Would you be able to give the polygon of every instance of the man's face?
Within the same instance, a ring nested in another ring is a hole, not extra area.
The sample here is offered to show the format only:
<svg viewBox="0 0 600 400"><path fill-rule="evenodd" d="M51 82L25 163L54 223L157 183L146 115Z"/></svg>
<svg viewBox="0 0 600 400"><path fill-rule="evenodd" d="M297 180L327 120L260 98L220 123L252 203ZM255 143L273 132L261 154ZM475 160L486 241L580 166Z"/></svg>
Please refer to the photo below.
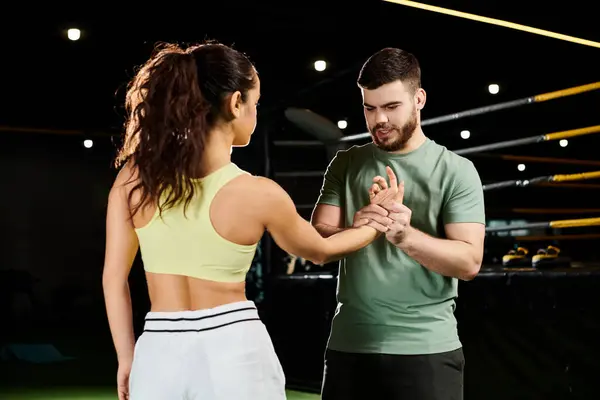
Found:
<svg viewBox="0 0 600 400"><path fill-rule="evenodd" d="M371 90L362 88L364 111L367 126L375 144L384 151L392 152L401 150L412 136L418 125L418 106L420 102L421 89L414 93L406 86L398 80Z"/></svg>

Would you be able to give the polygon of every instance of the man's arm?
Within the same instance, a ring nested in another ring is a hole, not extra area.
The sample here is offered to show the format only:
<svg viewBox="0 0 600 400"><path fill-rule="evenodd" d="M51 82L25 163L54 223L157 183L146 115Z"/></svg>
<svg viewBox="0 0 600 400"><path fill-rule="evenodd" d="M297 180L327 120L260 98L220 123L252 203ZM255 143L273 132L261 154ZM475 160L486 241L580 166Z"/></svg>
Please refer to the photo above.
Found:
<svg viewBox="0 0 600 400"><path fill-rule="evenodd" d="M311 222L315 229L325 238L335 234L344 230L344 222L341 207L328 204L317 204L311 216Z"/></svg>
<svg viewBox="0 0 600 400"><path fill-rule="evenodd" d="M485 232L485 225L478 223L453 223L445 225L446 239L435 238L412 227L408 227L405 239L397 246L425 268L445 276L453 277L463 280L471 280L478 274L482 262Z"/></svg>
<svg viewBox="0 0 600 400"><path fill-rule="evenodd" d="M348 156L347 152L342 150L337 152L335 156L330 163L325 174L323 183L317 203L311 217L311 223L324 239L350 228L356 228L367 225L381 232L388 230L384 227L391 223L390 219L387 217L388 213L384 208L376 204L370 204L364 207L356 213L351 226L347 227L345 221L343 210L343 205L345 202L343 198L346 171L348 166ZM391 169L388 172L388 178L396 183L396 178ZM385 178L379 176L378 178L385 182ZM373 199L375 203L379 203L379 199Z"/></svg>
<svg viewBox="0 0 600 400"><path fill-rule="evenodd" d="M342 196L345 180L345 174L347 167L347 153L343 150L338 151L329 164L325 173L318 200L311 217L311 223L320 234L326 238L334 234L344 230L345 226L342 208L343 200Z"/></svg>
<svg viewBox="0 0 600 400"><path fill-rule="evenodd" d="M405 205L397 203L390 210L390 217L396 222L386 235L388 240L424 267L445 276L453 277L463 280L471 280L478 274L483 258L485 231L485 216L483 190L479 176L474 166L470 161L464 160L454 177L448 199L443 207L443 218L446 238L435 238L420 231L410 225L411 212Z"/></svg>

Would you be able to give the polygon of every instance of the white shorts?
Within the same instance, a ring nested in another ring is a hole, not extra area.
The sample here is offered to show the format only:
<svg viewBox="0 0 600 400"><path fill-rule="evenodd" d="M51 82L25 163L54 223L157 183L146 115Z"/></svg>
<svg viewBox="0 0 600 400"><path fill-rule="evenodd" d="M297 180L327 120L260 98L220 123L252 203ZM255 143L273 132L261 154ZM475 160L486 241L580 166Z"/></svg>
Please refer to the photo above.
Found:
<svg viewBox="0 0 600 400"><path fill-rule="evenodd" d="M130 379L130 400L276 400L286 399L284 374L265 326L260 319L254 303L250 301L243 301L206 310L174 312L151 312L147 314L144 329L135 346L134 357Z"/></svg>

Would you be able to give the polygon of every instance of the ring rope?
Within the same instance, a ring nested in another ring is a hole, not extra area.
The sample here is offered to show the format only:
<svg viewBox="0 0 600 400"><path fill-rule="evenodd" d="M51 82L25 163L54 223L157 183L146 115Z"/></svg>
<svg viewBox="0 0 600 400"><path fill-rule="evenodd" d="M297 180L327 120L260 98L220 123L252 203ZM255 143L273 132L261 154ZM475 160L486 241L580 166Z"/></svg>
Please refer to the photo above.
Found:
<svg viewBox="0 0 600 400"><path fill-rule="evenodd" d="M421 122L421 126L425 126L434 124L492 112L521 106L551 100L583 93L595 90L600 89L600 82L587 84L573 87L556 91L545 93L493 105L485 106L424 120ZM339 140L342 142L351 141L370 137L371 134L368 132L358 134L345 136Z"/></svg>
<svg viewBox="0 0 600 400"><path fill-rule="evenodd" d="M481 185L484 191L492 190L516 186L517 187L524 187L534 185L542 185L551 182L561 182L585 180L591 179L600 178L600 171L593 171L589 172L568 174L559 174L547 176L534 177L534 178L522 180L510 180ZM277 173L275 177L317 177L325 175L325 171L307 171L305 172L285 172ZM302 208L312 208L314 205L302 205Z"/></svg>
<svg viewBox="0 0 600 400"><path fill-rule="evenodd" d="M511 237L516 241L535 241L568 240L585 240L598 239L600 238L600 234L568 234L564 235L552 235L518 236Z"/></svg>
<svg viewBox="0 0 600 400"><path fill-rule="evenodd" d="M585 218L581 219L577 219L563 220L551 221L549 224L550 227L557 228L578 227L591 226L595 226L600 225L600 218Z"/></svg>
<svg viewBox="0 0 600 400"><path fill-rule="evenodd" d="M555 140L595 133L600 132L600 125L587 127L539 135L518 139L499 142L467 148L455 150L453 152L460 155L464 155L483 151L492 150L523 145Z"/></svg>
<svg viewBox="0 0 600 400"><path fill-rule="evenodd" d="M596 226L600 225L600 217L598 218L589 218L562 220L527 223L519 225L513 225L493 227L486 227L486 232L492 232L507 231L527 229L546 228L570 228L575 227Z"/></svg>
<svg viewBox="0 0 600 400"><path fill-rule="evenodd" d="M600 213L600 208L584 208L580 209L574 208L512 208L505 210L501 210L493 209L489 211L491 212L506 211L515 214L569 214L592 213Z"/></svg>
<svg viewBox="0 0 600 400"><path fill-rule="evenodd" d="M501 154L487 153L481 153L476 155L477 157L486 158L498 158L504 160L512 161L533 162L545 163L560 164L582 165L589 166L600 166L600 161L592 160L570 159L561 158L545 157L530 156L512 155Z"/></svg>
<svg viewBox="0 0 600 400"><path fill-rule="evenodd" d="M569 181L573 181L591 179L600 178L600 171L595 171L591 172L587 172L570 174L557 174L552 177L552 181L560 182Z"/></svg>
<svg viewBox="0 0 600 400"><path fill-rule="evenodd" d="M524 180L509 180L483 185L483 190L486 191L516 186L517 187L524 187L546 182L557 182L574 181L591 179L600 178L600 171L592 171L588 172L571 174L559 174L547 176L542 176Z"/></svg>

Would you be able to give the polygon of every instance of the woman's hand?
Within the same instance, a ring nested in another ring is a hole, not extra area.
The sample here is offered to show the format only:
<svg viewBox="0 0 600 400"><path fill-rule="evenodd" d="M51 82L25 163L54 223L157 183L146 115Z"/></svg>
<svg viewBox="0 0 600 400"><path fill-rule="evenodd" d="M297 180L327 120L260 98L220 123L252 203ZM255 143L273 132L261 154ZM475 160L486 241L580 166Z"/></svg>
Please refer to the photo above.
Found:
<svg viewBox="0 0 600 400"><path fill-rule="evenodd" d="M132 361L119 361L119 364L117 374L117 382L118 396L118 400L129 400L129 379L131 371L132 365Z"/></svg>

